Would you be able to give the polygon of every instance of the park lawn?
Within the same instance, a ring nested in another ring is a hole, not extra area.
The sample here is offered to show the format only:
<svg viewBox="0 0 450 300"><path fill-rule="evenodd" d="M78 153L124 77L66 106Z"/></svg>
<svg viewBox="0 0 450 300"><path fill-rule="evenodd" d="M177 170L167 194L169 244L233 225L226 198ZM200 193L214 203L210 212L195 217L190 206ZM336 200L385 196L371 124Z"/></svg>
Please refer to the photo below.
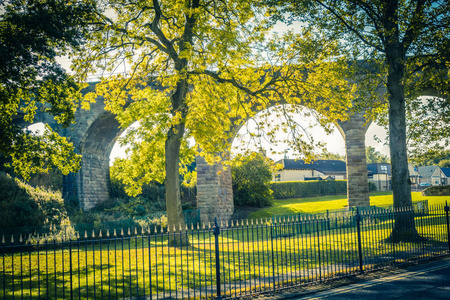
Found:
<svg viewBox="0 0 450 300"><path fill-rule="evenodd" d="M329 211L341 210L347 208L348 204L346 195L335 195L331 196L328 196L305 198L274 200L273 206L256 211L250 214L249 218L253 219L266 218L270 218L275 215L302 214L312 214L321 213ZM389 206L393 204L393 199L392 192L377 192L370 195L370 204L373 206ZM450 200L450 196L422 196L420 192L412 192L412 202L424 200L428 200L428 205L445 204L445 201Z"/></svg>
<svg viewBox="0 0 450 300"><path fill-rule="evenodd" d="M69 250L66 244L65 250L52 248L52 244L42 245L40 251L31 251L3 253L0 265L0 273L4 274L0 281L0 289L4 292L6 297L52 299L70 297L73 289L73 297L78 299L116 297L122 298L143 297L144 291L146 295L160 293L169 295L197 290L197 296L205 297L208 286L215 286L214 265L214 238L210 230L206 232L194 232L190 234L191 246L178 248L168 246L167 237L146 236L107 240L100 243L88 243L73 241ZM264 276L264 282L271 276L288 282L317 280L319 275L318 267L329 266L329 272L349 274L357 271L358 248L356 228L347 221L333 229L333 223L309 221L288 225L280 223L273 228L264 224L253 226L240 226L222 231L219 241L223 283L234 283L228 287L247 290L245 281ZM367 260L365 267L372 268L371 263L384 263L376 258L392 251L399 253L406 250L419 249L419 245L412 243L389 245L384 242L391 232L392 219L384 222L368 224L362 228L362 252ZM425 222L416 225L419 232L427 234L434 241L424 246L434 249L436 241L440 246L445 240L443 218L437 221L417 220ZM323 226L331 226L331 230L315 231ZM209 296L213 296L214 291L209 290ZM403 258L397 257L397 264ZM299 233L299 224L303 230ZM280 233L285 235L276 237Z"/></svg>

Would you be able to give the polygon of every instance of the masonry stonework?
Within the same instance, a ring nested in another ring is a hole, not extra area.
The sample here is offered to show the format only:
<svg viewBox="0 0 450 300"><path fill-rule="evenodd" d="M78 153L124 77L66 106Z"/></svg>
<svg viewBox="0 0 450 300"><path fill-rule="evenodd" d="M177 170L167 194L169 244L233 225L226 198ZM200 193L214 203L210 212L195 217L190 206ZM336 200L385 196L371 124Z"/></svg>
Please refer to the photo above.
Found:
<svg viewBox="0 0 450 300"><path fill-rule="evenodd" d="M197 172L197 208L200 210L201 222L213 222L216 217L220 221L229 220L234 210L231 172L231 168L229 167L225 169L221 164L208 165L204 158L200 156L196 158Z"/></svg>
<svg viewBox="0 0 450 300"><path fill-rule="evenodd" d="M370 206L370 201L368 183L368 177L365 150L365 134L369 124L367 124L362 112L351 116L348 121L342 122L338 122L342 134L345 140L347 164L347 189L348 205L349 207L354 206L358 207L363 206Z"/></svg>

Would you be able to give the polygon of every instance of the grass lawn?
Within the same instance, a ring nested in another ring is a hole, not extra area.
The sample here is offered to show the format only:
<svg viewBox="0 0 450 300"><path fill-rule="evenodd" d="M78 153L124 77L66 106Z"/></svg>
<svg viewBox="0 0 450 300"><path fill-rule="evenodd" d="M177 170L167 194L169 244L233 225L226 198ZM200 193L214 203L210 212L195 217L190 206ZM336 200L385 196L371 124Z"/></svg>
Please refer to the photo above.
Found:
<svg viewBox="0 0 450 300"><path fill-rule="evenodd" d="M250 214L249 217L254 219L258 218L269 218L275 215L296 214L296 213L311 214L320 213L347 208L348 204L346 195L335 195L333 196L326 196L320 197L274 200L274 205L257 211ZM388 206L393 204L393 199L392 192L377 192L370 195L370 204L377 206ZM450 201L450 196L422 196L420 192L412 192L412 200L415 201L428 200L428 205L443 204L446 200Z"/></svg>
<svg viewBox="0 0 450 300"><path fill-rule="evenodd" d="M167 236L154 235L128 236L91 241L52 242L31 246L19 247L15 249L0 248L0 294L3 298L42 299L69 298L81 299L94 298L140 298L150 294L171 298L178 295L200 298L214 297L215 275L215 240L211 229L185 232L191 245L182 247L170 247ZM340 220L302 220L296 222L250 225L242 225L222 230L218 242L221 279L226 285L225 292L231 295L236 291L264 290L265 285L279 286L318 281L328 277L352 274L358 271L358 236L353 217ZM428 257L428 253L442 253L448 250L445 214L433 211L426 215L416 217L416 230L426 238L426 243L405 243L391 244L384 242L392 231L393 219L368 218L361 225L361 252L364 257L364 270L374 269L393 263L401 263L411 259ZM317 213L328 210L345 208L347 204L345 196L329 196L317 198L282 200L276 201L274 206L260 211L255 214ZM371 196L371 205L390 205L393 201L390 193L378 193ZM443 203L450 197L421 197L420 193L413 193L413 201L427 199L430 205Z"/></svg>

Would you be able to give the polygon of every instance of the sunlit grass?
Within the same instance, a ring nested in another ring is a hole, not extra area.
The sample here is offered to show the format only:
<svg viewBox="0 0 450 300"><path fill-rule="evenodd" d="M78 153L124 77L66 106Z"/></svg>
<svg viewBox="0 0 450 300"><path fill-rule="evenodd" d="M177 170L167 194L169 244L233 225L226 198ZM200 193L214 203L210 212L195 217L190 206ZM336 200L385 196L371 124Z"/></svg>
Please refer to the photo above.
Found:
<svg viewBox="0 0 450 300"><path fill-rule="evenodd" d="M273 206L259 210L250 214L249 218L270 218L275 215L302 214L313 214L345 209L348 207L347 195L335 195L333 196L327 196L307 198L302 198L275 200ZM393 205L393 199L392 192L377 192L370 195L370 206L388 206ZM442 204L447 200L450 201L450 196L422 196L420 192L412 192L412 198L413 202L427 200L429 205Z"/></svg>
<svg viewBox="0 0 450 300"><path fill-rule="evenodd" d="M86 243L76 241L64 245L64 250L56 243L41 244L38 248L22 248L22 253L3 252L0 264L0 291L5 291L5 298L18 297L30 298L47 298L51 299L64 297L69 298L71 289L74 298L101 297L121 298L147 294L164 293L183 294L199 297L213 294L216 282L215 271L215 243L213 233L207 230L188 234L191 246L170 247L167 237L152 236L130 237ZM256 284L262 288L268 285L279 285L295 282L299 283L311 280L318 280L324 276L335 276L329 274L348 274L358 271L358 236L354 219L349 218L342 221L330 220L312 220L306 218L292 220L288 223L262 223L235 228L223 229L219 237L219 257L222 282L228 285L226 291L254 289ZM392 263L391 255L396 263L410 259L401 253L405 251L417 259L427 253L426 249L446 249L446 224L442 212L438 215L432 214L416 217L416 229L428 241L423 245L408 243L391 244L384 241L392 232L393 218L367 217L362 220L362 251L366 268L376 268L381 265ZM261 282L255 278L265 278Z"/></svg>

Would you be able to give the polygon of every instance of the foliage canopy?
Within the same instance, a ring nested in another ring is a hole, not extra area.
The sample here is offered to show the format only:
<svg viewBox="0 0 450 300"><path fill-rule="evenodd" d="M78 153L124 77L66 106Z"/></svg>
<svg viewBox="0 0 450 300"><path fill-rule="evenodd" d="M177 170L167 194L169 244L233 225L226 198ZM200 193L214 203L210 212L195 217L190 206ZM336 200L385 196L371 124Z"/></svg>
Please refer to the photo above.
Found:
<svg viewBox="0 0 450 300"><path fill-rule="evenodd" d="M272 175L270 162L262 154L253 153L252 155L244 156L237 156L234 160L231 168L233 187L233 196L234 204L238 206L265 207L272 205L273 197L270 183L272 180Z"/></svg>
<svg viewBox="0 0 450 300"><path fill-rule="evenodd" d="M394 207L403 207L412 205L407 156L407 130L406 111L408 98L412 100L411 109L418 105L413 103L418 96L431 92L436 96L446 100L437 103L435 112L439 117L435 121L447 120L450 104L449 100L450 34L450 3L446 0L429 1L425 0L404 1L394 0L355 0L346 1L322 0L312 1L268 0L267 3L273 7L272 11L278 18L305 22L311 29L320 28L331 37L339 39L340 46L348 50L348 56L356 60L364 59L363 67L369 66L369 74L375 72L376 76L357 76L355 80L365 79L361 89L366 85L375 97L378 86L384 86L388 91L379 102L367 97L361 101L359 107L369 110L374 117L379 113L385 103L388 113L390 152L392 167L392 183ZM412 236L418 237L412 217L396 219L396 225L393 231L392 240L396 241L408 239ZM364 68L355 74L364 75ZM431 134L432 139L439 136L435 134ZM446 129L442 134L449 134ZM422 135L415 135L419 140Z"/></svg>
<svg viewBox="0 0 450 300"><path fill-rule="evenodd" d="M30 173L45 172L55 166L62 170L64 174L77 170L80 159L74 152L74 148L70 143L47 126L43 136L38 136L22 130L19 125L25 126L31 124L37 111L41 109L53 115L60 125L67 126L73 121L79 88L74 79L57 63L56 58L69 53L70 49L80 47L85 33L85 24L91 16L94 6L90 1L73 1L51 0L38 1L28 0L1 0L0 5L0 154L12 157L12 164L16 172L25 178L29 178Z"/></svg>
<svg viewBox="0 0 450 300"><path fill-rule="evenodd" d="M87 106L99 96L104 97L107 109L114 113L124 128L128 127L138 119L140 127L131 129L123 141L131 144L129 159L118 163L122 181L128 186L130 192L137 194L143 184L153 180L165 183L169 225L182 220L179 191L179 174L198 154L204 156L209 163L220 161L220 153L228 150L236 129L256 113L278 103L293 103L309 105L335 119L351 98L350 88L345 81L332 76L332 72L338 73L347 66L338 62L322 64L336 48L334 44L316 38L313 34L297 35L291 33L284 37L275 36L270 42L266 38L269 28L262 19L264 10L249 1L206 1L154 0L150 2L111 0L103 2L103 11L99 12L95 30L90 36L86 47L74 64L75 71L82 76L102 70L101 82L97 84L95 92L87 95L83 105ZM334 99L331 103L323 100L327 98ZM123 73L115 72L122 67ZM302 43L291 43L302 39ZM305 143L298 143L300 149Z"/></svg>

